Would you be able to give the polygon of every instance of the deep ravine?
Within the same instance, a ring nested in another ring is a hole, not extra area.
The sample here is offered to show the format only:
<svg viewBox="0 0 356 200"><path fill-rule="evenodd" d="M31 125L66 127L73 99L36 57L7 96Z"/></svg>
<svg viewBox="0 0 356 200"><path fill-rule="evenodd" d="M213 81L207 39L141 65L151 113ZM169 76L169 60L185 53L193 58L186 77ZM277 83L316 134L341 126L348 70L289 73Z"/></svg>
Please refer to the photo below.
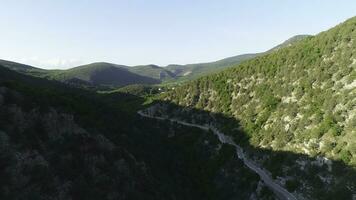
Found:
<svg viewBox="0 0 356 200"><path fill-rule="evenodd" d="M201 125L189 123L175 119L153 116L143 112L144 111L139 111L136 113L142 117L150 118L160 120L167 120L183 125L202 129L203 130L207 131L211 130L215 135L217 135L220 142L225 144L229 144L234 146L239 159L241 159L246 166L253 171L259 175L260 177L264 182L275 194L279 199L286 200L295 200L297 199L294 195L278 184L266 173L266 169L261 168L258 166L252 161L246 157L244 153L242 148L233 141L231 137L224 134L214 127L213 127L209 125Z"/></svg>

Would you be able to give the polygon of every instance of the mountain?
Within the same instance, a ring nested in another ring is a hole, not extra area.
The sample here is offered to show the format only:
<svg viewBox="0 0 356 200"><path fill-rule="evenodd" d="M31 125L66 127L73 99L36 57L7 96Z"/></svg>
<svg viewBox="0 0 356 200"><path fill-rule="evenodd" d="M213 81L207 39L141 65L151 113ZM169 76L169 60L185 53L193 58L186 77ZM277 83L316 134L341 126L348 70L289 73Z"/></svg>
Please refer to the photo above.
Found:
<svg viewBox="0 0 356 200"><path fill-rule="evenodd" d="M210 200L249 199L314 199L318 200L355 199L356 191L356 17L315 36L298 36L265 53L239 56L208 64L212 66L234 65L219 72L195 79L200 74L207 73L198 66L189 68L194 72L182 72L179 65L165 69L155 65L130 67L108 63L95 63L66 70L46 70L7 61L0 61L0 199L112 199L185 200L206 199ZM177 86L156 87L141 85L131 85L137 82L150 84L169 79L178 80L191 74L193 80ZM96 91L80 89L84 87L118 86L122 88L111 91Z"/></svg>
<svg viewBox="0 0 356 200"><path fill-rule="evenodd" d="M292 45L287 44L285 48L277 48L272 52L247 61L219 73L203 77L183 85L163 94L161 98L167 102L183 107L181 119L199 121L205 117L198 112L189 114L189 109L193 109L203 112L217 113L227 118L233 119L242 126L235 129L233 124L222 121L217 126L234 137L237 143L244 145L255 162L265 167L289 189L300 195L302 199L351 199L356 193L355 171L356 167L356 45L356 16L331 29L314 36L307 37ZM179 118L179 110L169 109L162 111L163 115L177 115L173 118ZM275 152L292 152L301 156L282 156ZM306 155L313 160L306 159L301 155ZM213 123L214 119L204 120Z"/></svg>
<svg viewBox="0 0 356 200"><path fill-rule="evenodd" d="M221 70L240 63L247 60L272 52L275 50L291 45L307 37L306 35L300 35L292 38L272 49L263 53L249 54L245 54L227 58L218 61L207 63L203 63L183 65L169 65L165 67L161 67L156 65L152 65L128 66L102 62L94 63L76 67L66 70L46 70L23 64L2 60L0 60L0 64L8 68L22 73L39 77L44 77L49 79L62 81L72 85L73 86L89 88L92 87L120 87L135 84L156 84L168 82L173 82L191 80L195 79L204 75L215 73Z"/></svg>
<svg viewBox="0 0 356 200"><path fill-rule="evenodd" d="M143 76L144 76L153 78L157 80L163 81L170 80L174 80L174 79L176 75L172 72L164 67L162 67L155 65L142 65L140 66L136 66L127 68L132 72Z"/></svg>
<svg viewBox="0 0 356 200"><path fill-rule="evenodd" d="M209 74L213 73L226 68L232 65L237 64L243 61L256 57L259 54L243 54L245 55L240 55L228 58L223 59L218 61L206 63L191 64L183 65L169 65L165 68L170 71L174 74L175 80L183 81L186 80L191 80L198 77Z"/></svg>
<svg viewBox="0 0 356 200"><path fill-rule="evenodd" d="M4 60L0 60L0 64L4 67L8 68L15 71L27 74L36 76L40 75L44 75L45 74L47 70L42 69L34 67L27 65L14 62Z"/></svg>
<svg viewBox="0 0 356 200"><path fill-rule="evenodd" d="M0 65L0 199L149 199L155 200L164 199L245 199L251 196L261 199L275 199L273 193L262 183L258 177L244 166L242 161L237 159L233 149L226 145L221 145L216 138L206 131L181 125L142 118L136 115L137 110L145 108L142 105L145 100L137 96L115 92L115 93L100 94L86 90L79 89L63 83L21 74Z"/></svg>
<svg viewBox="0 0 356 200"><path fill-rule="evenodd" d="M74 86L83 87L120 87L128 85L137 84L156 84L161 82L157 76L156 78L156 74L163 74L160 76L164 76L163 69L155 67L149 66L143 66L131 67L109 63L101 62L75 67L67 70L48 70L42 69L19 63L12 62L10 61L0 60L1 65L15 71L25 74L38 77L61 81L70 84Z"/></svg>
<svg viewBox="0 0 356 200"><path fill-rule="evenodd" d="M285 47L293 45L301 40L311 36L308 35L297 35L287 40L281 44L267 51L262 53L244 54L227 58L213 62L193 64L183 65L169 65L165 68L173 72L175 76L175 80L192 80L202 76L214 73L238 64L247 60L253 59L253 58L264 55Z"/></svg>
<svg viewBox="0 0 356 200"><path fill-rule="evenodd" d="M73 68L68 70L64 70L51 75L51 79L52 78L56 80L60 80L66 82L70 82L74 80L80 80L86 82L95 86L110 86L119 87L134 84L155 84L159 83L159 80L147 76L143 76L136 73L131 72L128 67L109 63L93 63L91 64L85 65Z"/></svg>

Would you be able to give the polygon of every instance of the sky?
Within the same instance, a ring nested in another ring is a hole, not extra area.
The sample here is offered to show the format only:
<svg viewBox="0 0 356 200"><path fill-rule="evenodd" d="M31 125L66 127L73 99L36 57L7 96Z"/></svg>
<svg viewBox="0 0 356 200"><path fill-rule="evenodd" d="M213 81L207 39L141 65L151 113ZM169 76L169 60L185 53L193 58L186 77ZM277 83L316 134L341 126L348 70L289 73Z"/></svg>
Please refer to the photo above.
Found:
<svg viewBox="0 0 356 200"><path fill-rule="evenodd" d="M315 34L328 29L351 17L356 16L356 0L350 0L62 0L58 1L50 0L0 0L0 59L10 60L48 69L64 69L93 62L108 62L126 65L158 64L162 66L170 64L182 64L213 61L245 53L261 52L267 50L293 36L300 34Z"/></svg>

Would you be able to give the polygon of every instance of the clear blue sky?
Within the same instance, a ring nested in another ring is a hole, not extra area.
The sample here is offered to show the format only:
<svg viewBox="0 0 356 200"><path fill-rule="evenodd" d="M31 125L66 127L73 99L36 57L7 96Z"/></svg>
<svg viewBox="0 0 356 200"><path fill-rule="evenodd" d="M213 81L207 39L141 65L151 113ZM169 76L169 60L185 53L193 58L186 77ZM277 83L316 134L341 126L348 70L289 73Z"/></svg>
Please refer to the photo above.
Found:
<svg viewBox="0 0 356 200"><path fill-rule="evenodd" d="M4 59L22 62L44 68L66 68L81 64L99 61L103 61L129 65L148 64L152 63L160 65L175 63L179 64L212 61L226 57L244 53L264 51L296 34L315 34L328 29L347 19L356 15L356 0L350 0L57 0L1 0L0 15L0 59Z"/></svg>

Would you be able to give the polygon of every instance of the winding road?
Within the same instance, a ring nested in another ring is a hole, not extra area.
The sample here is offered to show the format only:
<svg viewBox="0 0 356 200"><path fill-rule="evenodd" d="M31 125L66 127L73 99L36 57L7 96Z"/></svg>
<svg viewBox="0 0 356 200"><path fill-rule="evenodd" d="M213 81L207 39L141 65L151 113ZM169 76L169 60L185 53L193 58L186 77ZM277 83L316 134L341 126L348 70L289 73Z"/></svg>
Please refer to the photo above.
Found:
<svg viewBox="0 0 356 200"><path fill-rule="evenodd" d="M279 199L284 200L297 200L295 196L289 192L284 188L278 184L274 182L274 180L265 172L267 171L263 169L258 166L252 161L246 157L244 153L242 148L234 142L230 136L225 135L214 127L213 127L206 125L206 126L195 124L189 123L175 119L171 119L162 117L158 117L147 114L142 111L138 111L137 114L143 117L155 119L160 120L168 120L182 125L199 128L203 130L207 131L211 130L215 135L217 135L220 142L232 145L236 148L236 151L239 159L241 159L247 167L257 173L264 182L275 194Z"/></svg>

